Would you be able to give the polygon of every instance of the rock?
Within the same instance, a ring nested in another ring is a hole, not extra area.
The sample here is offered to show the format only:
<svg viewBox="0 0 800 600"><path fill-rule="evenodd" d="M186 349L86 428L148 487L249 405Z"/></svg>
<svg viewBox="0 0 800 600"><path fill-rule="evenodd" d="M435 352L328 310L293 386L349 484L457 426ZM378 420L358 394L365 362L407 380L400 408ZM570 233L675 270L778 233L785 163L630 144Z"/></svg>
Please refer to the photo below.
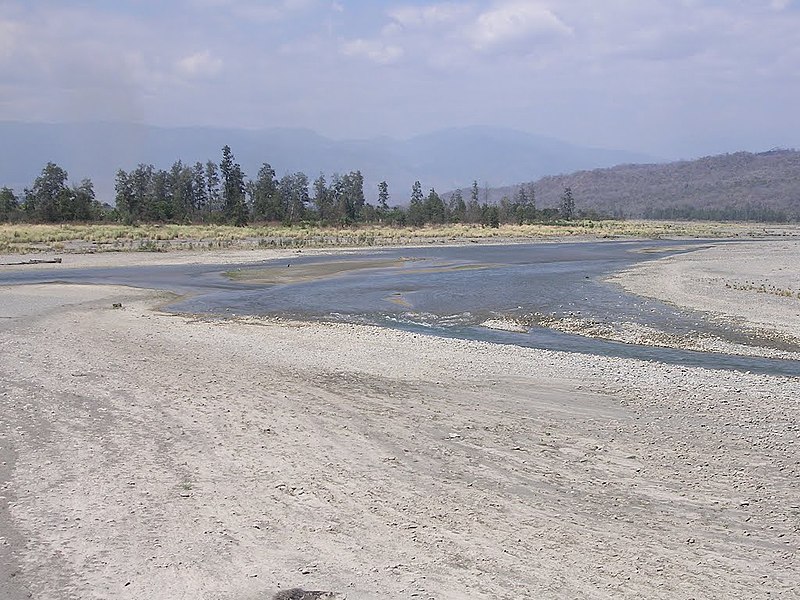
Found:
<svg viewBox="0 0 800 600"><path fill-rule="evenodd" d="M345 600L345 596L339 594L335 592L325 591L308 591L298 588L295 588L279 592L274 595L272 600Z"/></svg>

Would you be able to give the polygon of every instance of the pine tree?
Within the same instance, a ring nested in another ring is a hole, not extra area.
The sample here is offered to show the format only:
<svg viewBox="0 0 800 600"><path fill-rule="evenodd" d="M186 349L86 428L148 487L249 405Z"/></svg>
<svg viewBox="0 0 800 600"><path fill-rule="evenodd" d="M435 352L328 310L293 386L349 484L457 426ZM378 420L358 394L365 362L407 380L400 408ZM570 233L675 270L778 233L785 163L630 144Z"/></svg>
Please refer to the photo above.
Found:
<svg viewBox="0 0 800 600"><path fill-rule="evenodd" d="M425 202L426 221L430 223L437 224L445 223L445 205L436 191L432 187Z"/></svg>
<svg viewBox="0 0 800 600"><path fill-rule="evenodd" d="M566 187L561 197L561 217L566 220L571 220L574 218L575 204L571 188L570 187Z"/></svg>
<svg viewBox="0 0 800 600"><path fill-rule="evenodd" d="M450 199L448 209L449 207L450 219L451 221L457 223L465 222L467 208L466 207L461 189L456 189L453 193Z"/></svg>
<svg viewBox="0 0 800 600"><path fill-rule="evenodd" d="M115 181L115 190L116 194L115 198L116 210L126 224L134 223L135 217L134 197L131 179L125 171L121 169L117 173Z"/></svg>
<svg viewBox="0 0 800 600"><path fill-rule="evenodd" d="M360 171L354 171L342 176L334 175L332 187L333 192L332 197L335 217L341 225L351 224L360 221L363 216L363 212L365 204L365 198L363 188L363 176Z"/></svg>
<svg viewBox="0 0 800 600"><path fill-rule="evenodd" d="M275 172L271 165L267 163L263 163L259 171L256 179L250 187L251 201L253 219L257 221L281 221L284 216L278 190L278 183L275 177Z"/></svg>
<svg viewBox="0 0 800 600"><path fill-rule="evenodd" d="M95 218L98 206L96 202L94 189L92 181L88 178L84 178L79 185L73 187L71 191L72 204L71 209L71 215L65 216L65 220L90 221Z"/></svg>
<svg viewBox="0 0 800 600"><path fill-rule="evenodd" d="M535 189L533 183L529 184L528 199L529 200L528 213L526 216L526 222L532 223L536 220L537 216L536 202L536 198Z"/></svg>
<svg viewBox="0 0 800 600"><path fill-rule="evenodd" d="M27 215L31 218L48 222L57 222L63 219L64 213L69 211L68 205L70 201L70 192L66 185L68 176L66 171L53 162L48 162L39 176L35 179L31 189L26 190L25 196L24 209Z"/></svg>
<svg viewBox="0 0 800 600"><path fill-rule="evenodd" d="M388 204L389 198L388 183L385 181L383 181L378 184L378 210L384 213L388 212L389 208Z"/></svg>
<svg viewBox="0 0 800 600"><path fill-rule="evenodd" d="M314 192L313 203L317 213L317 217L321 223L325 223L329 219L329 215L331 206L331 192L327 186L326 180L323 174L321 172L320 174L313 184Z"/></svg>
<svg viewBox="0 0 800 600"><path fill-rule="evenodd" d="M7 187L3 187L0 191L0 222L9 221L16 216L19 209L19 201L11 188Z"/></svg>
<svg viewBox="0 0 800 600"><path fill-rule="evenodd" d="M424 198L420 181L415 181L412 188L408 212L408 222L413 226L419 226L424 224L426 220L426 209L424 205Z"/></svg>
<svg viewBox="0 0 800 600"><path fill-rule="evenodd" d="M192 170L192 209L195 214L201 214L207 211L208 205L208 193L205 175L204 166L201 162L196 162Z"/></svg>
<svg viewBox="0 0 800 600"><path fill-rule="evenodd" d="M152 202L151 191L155 168L151 165L139 164L135 170L130 175L130 182L132 198L132 204L131 215L134 220L143 220L148 218L149 206Z"/></svg>
<svg viewBox="0 0 800 600"><path fill-rule="evenodd" d="M245 225L247 221L247 209L246 204L244 175L239 164L235 162L233 154L229 146L225 145L222 150L222 160L220 164L220 171L222 178L223 213L227 221L238 226Z"/></svg>
<svg viewBox="0 0 800 600"><path fill-rule="evenodd" d="M466 222L473 223L477 223L481 221L482 217L482 210L479 201L479 189L477 180L472 182L471 191L471 196L466 208Z"/></svg>
<svg viewBox="0 0 800 600"><path fill-rule="evenodd" d="M171 210L173 219L182 222L188 221L193 214L194 210L193 185L193 170L184 164L179 160L172 164L169 174L170 199L172 205Z"/></svg>
<svg viewBox="0 0 800 600"><path fill-rule="evenodd" d="M222 196L220 186L219 168L217 164L210 160L205 163L205 175L207 194L206 193L207 211L212 214L222 210Z"/></svg>
<svg viewBox="0 0 800 600"><path fill-rule="evenodd" d="M535 219L535 202L534 189L532 184L527 191L525 185L521 185L518 189L517 198L515 205L515 215L517 224L531 224Z"/></svg>
<svg viewBox="0 0 800 600"><path fill-rule="evenodd" d="M293 174L288 174L282 177L278 185L278 189L283 217L283 221L290 224L297 223L304 217L306 205L309 201L308 188L308 178L303 172L298 172Z"/></svg>

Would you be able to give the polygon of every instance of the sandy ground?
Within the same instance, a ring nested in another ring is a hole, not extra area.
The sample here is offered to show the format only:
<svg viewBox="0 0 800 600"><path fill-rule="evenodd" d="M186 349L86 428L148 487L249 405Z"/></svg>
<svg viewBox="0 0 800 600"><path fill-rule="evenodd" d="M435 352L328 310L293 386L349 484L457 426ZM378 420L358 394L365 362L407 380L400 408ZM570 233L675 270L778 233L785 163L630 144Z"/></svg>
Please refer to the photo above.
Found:
<svg viewBox="0 0 800 600"><path fill-rule="evenodd" d="M800 598L800 380L680 367L435 338L358 326L247 321L212 322L168 315L155 309L166 297L141 290L53 284L0 289L0 598L266 599L287 588L328 591L350 599L395 598ZM704 260L697 254L658 263L667 272L695 273L738 266L711 250ZM708 295L735 305L738 291L712 284ZM789 251L762 259L772 266L796 256ZM648 279L662 292L664 280L641 274L639 284ZM760 302L769 295L750 291L741 297ZM692 303L692 287L678 284Z"/></svg>
<svg viewBox="0 0 800 600"><path fill-rule="evenodd" d="M107 267L122 267L142 264L161 265L208 264L220 265L254 263L272 259L305 255L309 256L352 253L360 251L356 249L329 250L321 249L281 250L264 249L260 250L238 250L234 249L209 252L195 251L151 252L103 252L82 254L58 252L45 252L33 254L0 254L0 267L5 271L12 271L30 269L59 271L68 268ZM21 263L34 260L45 261L59 259L57 264L48 263L38 264L33 267Z"/></svg>
<svg viewBox="0 0 800 600"><path fill-rule="evenodd" d="M660 299L682 307L710 312L720 318L755 328L775 331L790 338L800 339L800 242L793 240L778 240L767 242L751 242L718 244L710 248L639 265L613 279L629 291L641 295Z"/></svg>

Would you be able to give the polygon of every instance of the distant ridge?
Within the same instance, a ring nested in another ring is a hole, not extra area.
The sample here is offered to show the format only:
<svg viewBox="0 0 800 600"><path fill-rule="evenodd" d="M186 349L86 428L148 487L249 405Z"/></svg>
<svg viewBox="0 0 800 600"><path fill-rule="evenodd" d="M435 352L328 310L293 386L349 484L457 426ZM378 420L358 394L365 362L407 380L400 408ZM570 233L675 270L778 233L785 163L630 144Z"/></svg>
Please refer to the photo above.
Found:
<svg viewBox="0 0 800 600"><path fill-rule="evenodd" d="M779 221L800 220L800 151L788 149L776 149L759 153L739 152L661 164L629 164L608 168L579 171L568 175L546 176L528 184L535 188L537 207L557 207L565 187L571 187L578 210L592 210L609 215L631 218L653 217L660 218L726 219ZM489 200L498 202L504 196L514 199L518 185L489 189Z"/></svg>
<svg viewBox="0 0 800 600"><path fill-rule="evenodd" d="M392 204L407 204L413 182L419 179L425 191L432 187L441 192L478 181L483 185L503 185L543 176L623 163L652 161L653 157L628 152L582 147L554 139L502 128L482 127L451 128L402 140L383 137L364 140L332 140L307 129L275 128L256 131L205 127L181 127L171 128L129 123L91 123L57 124L0 122L0 186L7 185L20 191L31 183L49 160L66 169L74 183L85 177L92 178L99 200L112 201L114 194L114 178L118 169L131 170L143 162L166 170L177 159L189 164L210 159L219 162L222 145L229 144L248 177L254 177L263 162L269 162L280 176L289 172L303 171L312 180L322 172L329 178L331 174L360 170L365 178L365 189L368 199L374 200L378 182L388 181Z"/></svg>

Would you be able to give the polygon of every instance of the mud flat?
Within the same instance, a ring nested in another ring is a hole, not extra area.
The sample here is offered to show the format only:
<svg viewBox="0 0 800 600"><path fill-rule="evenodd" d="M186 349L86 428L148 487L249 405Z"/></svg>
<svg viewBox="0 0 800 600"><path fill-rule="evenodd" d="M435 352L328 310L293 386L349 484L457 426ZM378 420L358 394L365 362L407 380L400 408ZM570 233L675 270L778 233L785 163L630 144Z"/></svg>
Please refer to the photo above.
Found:
<svg viewBox="0 0 800 600"><path fill-rule="evenodd" d="M121 287L50 284L0 288L0 598L265 599L291 587L334 592L345 598L797 598L800 587L800 380L720 371L429 337L363 326L294 323L253 319L209 321L159 313L164 294ZM706 259L682 257L646 266L689 274L722 268L710 249ZM661 294L666 280L640 275L639 287ZM740 291L713 284L733 307ZM741 291L748 302L769 297Z"/></svg>

